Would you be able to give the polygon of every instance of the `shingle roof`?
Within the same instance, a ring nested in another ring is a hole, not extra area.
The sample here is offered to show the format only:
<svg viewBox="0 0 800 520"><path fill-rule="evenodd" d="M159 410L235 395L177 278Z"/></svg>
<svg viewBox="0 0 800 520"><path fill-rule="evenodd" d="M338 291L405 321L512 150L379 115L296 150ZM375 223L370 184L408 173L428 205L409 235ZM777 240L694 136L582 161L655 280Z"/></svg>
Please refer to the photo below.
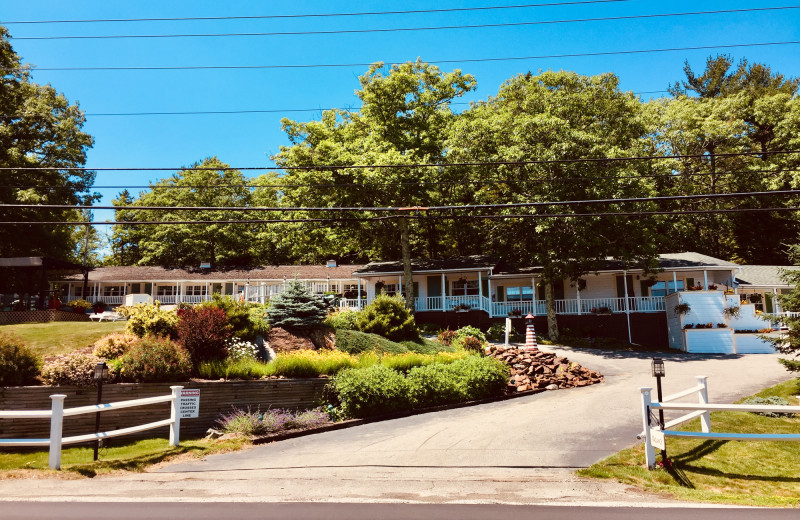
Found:
<svg viewBox="0 0 800 520"><path fill-rule="evenodd" d="M281 265L279 266L261 266L249 268L231 269L191 269L174 269L152 266L119 266L99 267L92 269L89 273L89 281L171 281L194 280L208 281L223 280L279 280L296 278L304 280L352 279L355 270L364 266L361 265L340 265L336 267L327 267L323 265ZM82 281L82 275L77 274L64 277L65 281Z"/></svg>
<svg viewBox="0 0 800 520"><path fill-rule="evenodd" d="M736 276L736 281L740 286L757 287L791 287L781 277L781 270L796 270L800 268L796 266L774 266L752 265L743 265L740 272Z"/></svg>
<svg viewBox="0 0 800 520"><path fill-rule="evenodd" d="M487 255L475 255L469 256L454 257L445 259L412 259L412 268L413 272L434 271L452 270L461 269L486 269L493 268L496 263L492 258ZM356 274L378 274L403 273L403 265L401 261L389 261L387 262L372 262L356 270Z"/></svg>

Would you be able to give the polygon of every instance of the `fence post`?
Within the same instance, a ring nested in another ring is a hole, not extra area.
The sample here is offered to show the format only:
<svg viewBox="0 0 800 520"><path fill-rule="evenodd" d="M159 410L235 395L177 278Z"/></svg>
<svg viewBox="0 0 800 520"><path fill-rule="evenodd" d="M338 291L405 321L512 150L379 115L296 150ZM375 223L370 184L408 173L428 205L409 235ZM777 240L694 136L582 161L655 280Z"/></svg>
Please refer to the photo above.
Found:
<svg viewBox="0 0 800 520"><path fill-rule="evenodd" d="M63 419L63 412L64 402L66 395L60 394L50 395L52 401L51 406L51 422L50 433L49 456L49 467L52 469L60 470L61 462L62 433Z"/></svg>
<svg viewBox="0 0 800 520"><path fill-rule="evenodd" d="M700 404L709 404L707 382L708 376L696 376L696 379L699 385L703 387L698 393ZM706 411L701 417L701 430L705 433L711 432L710 413L707 409Z"/></svg>
<svg viewBox="0 0 800 520"><path fill-rule="evenodd" d="M179 446L180 426L180 393L184 386L171 386L172 393L171 410L171 414L170 418L172 422L170 426L169 443L170 446Z"/></svg>
<svg viewBox="0 0 800 520"><path fill-rule="evenodd" d="M651 387L642 387L640 390L642 394L642 413L644 436L644 443L646 463L648 468L651 469L655 466L655 451L651 440L650 421L651 397Z"/></svg>

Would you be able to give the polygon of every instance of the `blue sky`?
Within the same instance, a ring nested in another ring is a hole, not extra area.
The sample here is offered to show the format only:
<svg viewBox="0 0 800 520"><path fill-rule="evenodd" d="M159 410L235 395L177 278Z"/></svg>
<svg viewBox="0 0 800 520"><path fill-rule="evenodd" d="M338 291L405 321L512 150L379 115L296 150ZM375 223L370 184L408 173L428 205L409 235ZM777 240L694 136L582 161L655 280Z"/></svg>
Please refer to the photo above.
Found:
<svg viewBox="0 0 800 520"><path fill-rule="evenodd" d="M471 29L351 34L194 38L52 40L16 39L34 36L314 31L502 23L800 5L800 2L764 1L657 2L631 0L594 4L432 14L284 19L56 24L8 24L14 48L25 62L43 67L332 64L409 61L420 57L426 61L581 53L800 40L800 9L761 12ZM34 71L33 81L51 84L88 113L85 129L95 137L95 145L88 155L87 167L181 167L214 155L234 166L270 166L269 156L288 143L279 125L282 116L304 121L320 117L318 111L255 114L130 116L92 115L123 112L317 109L358 105L354 92L366 66L353 67L250 70L104 71ZM285 2L153 1L125 2L28 0L4 3L0 21L153 17L233 16L400 10L523 4L506 0L422 2L349 2L301 1ZM483 99L496 93L501 83L516 74L547 69L566 69L589 75L612 71L620 77L622 89L638 92L662 91L681 77L685 58L699 71L714 49L647 54L442 64L443 71L458 68L477 77L478 89L465 100ZM727 49L734 57L766 63L787 76L800 76L799 44ZM169 174L100 172L96 185L139 185ZM107 204L120 190L99 189ZM96 212L98 220L112 218L112 212Z"/></svg>

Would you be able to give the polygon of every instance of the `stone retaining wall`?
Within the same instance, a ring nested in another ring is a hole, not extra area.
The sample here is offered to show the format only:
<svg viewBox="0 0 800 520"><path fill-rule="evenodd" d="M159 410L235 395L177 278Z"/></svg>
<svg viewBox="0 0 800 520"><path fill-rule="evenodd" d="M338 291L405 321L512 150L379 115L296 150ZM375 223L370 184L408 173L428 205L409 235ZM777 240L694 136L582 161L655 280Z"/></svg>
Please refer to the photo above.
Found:
<svg viewBox="0 0 800 520"><path fill-rule="evenodd" d="M312 379L283 379L225 382L214 381L178 383L187 388L200 390L199 418L181 420L181 438L201 436L212 426L221 414L230 412L234 406L241 409L264 410L275 408L304 409L317 405L323 389L328 380L324 378ZM64 407L68 408L96 404L96 387L40 387L0 387L0 410L39 410L51 408L50 394L66 394ZM130 427L169 418L169 402L111 411L101 413L101 431ZM170 394L170 384L106 384L103 389L103 402L107 403ZM0 419L0 438L49 438L49 419ZM94 432L95 413L64 418L63 435L69 436ZM130 437L168 437L168 426L131 435Z"/></svg>
<svg viewBox="0 0 800 520"><path fill-rule="evenodd" d="M0 324L10 324L21 323L42 322L67 321L89 321L89 314L81 313L68 312L52 309L46 310L24 311L10 311L0 312Z"/></svg>

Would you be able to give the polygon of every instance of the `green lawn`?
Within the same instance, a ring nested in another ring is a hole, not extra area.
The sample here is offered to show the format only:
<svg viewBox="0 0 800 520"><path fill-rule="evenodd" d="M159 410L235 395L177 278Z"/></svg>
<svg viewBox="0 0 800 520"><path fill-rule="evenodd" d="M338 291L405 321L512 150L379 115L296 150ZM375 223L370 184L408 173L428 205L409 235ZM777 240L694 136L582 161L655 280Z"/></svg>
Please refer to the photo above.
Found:
<svg viewBox="0 0 800 520"><path fill-rule="evenodd" d="M671 469L646 470L643 444L622 451L584 470L578 471L578 475L599 478L610 478L648 490L670 495L682 500L715 502L759 506L800 506L800 442L750 442L668 439L667 452L674 465ZM712 431L751 433L800 433L800 418L768 418L745 412L718 412L711 415ZM795 396L800 395L800 379L794 379L765 390L755 395L761 397L776 396L783 397L793 405L799 403ZM682 426L684 430L699 431L699 419Z"/></svg>
<svg viewBox="0 0 800 520"><path fill-rule="evenodd" d="M30 323L7 325L0 326L0 332L10 333L20 337L39 355L43 357L66 353L76 349L88 347L98 339L110 333L123 330L125 326L124 320L116 322L66 322Z"/></svg>
<svg viewBox="0 0 800 520"><path fill-rule="evenodd" d="M169 447L167 439L148 439L100 448L99 453L99 461L93 462L93 447L75 447L62 450L62 472L76 473L88 477L120 470L129 471L141 471L148 466L175 458L180 455L188 453L198 458L214 453L238 450L249 443L243 436L238 438L210 440L202 439L182 441L180 447ZM54 474L58 472L48 469L48 451L27 451L19 450L11 452L3 450L0 454L0 478L14 478L30 476L32 472L36 474Z"/></svg>

